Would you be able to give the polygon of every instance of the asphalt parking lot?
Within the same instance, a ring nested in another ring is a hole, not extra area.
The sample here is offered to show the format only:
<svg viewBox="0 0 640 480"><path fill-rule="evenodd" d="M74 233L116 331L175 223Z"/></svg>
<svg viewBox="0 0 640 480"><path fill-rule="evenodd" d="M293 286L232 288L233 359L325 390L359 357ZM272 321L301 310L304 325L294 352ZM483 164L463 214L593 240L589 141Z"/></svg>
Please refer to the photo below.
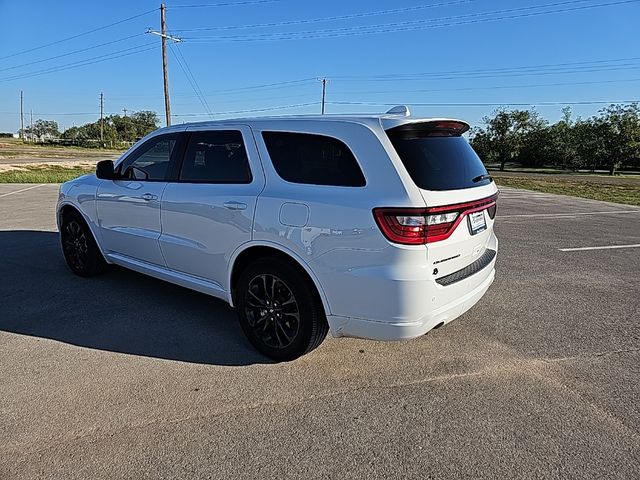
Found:
<svg viewBox="0 0 640 480"><path fill-rule="evenodd" d="M54 219L57 185L3 185L0 189L0 479L61 478L624 478L640 477L640 208L505 188L499 200L497 231L500 241L496 281L482 301L458 320L419 339L399 344L328 338L318 350L294 362L274 365L253 351L244 338L230 308L218 300L118 268L88 281L68 272L60 255Z"/></svg>

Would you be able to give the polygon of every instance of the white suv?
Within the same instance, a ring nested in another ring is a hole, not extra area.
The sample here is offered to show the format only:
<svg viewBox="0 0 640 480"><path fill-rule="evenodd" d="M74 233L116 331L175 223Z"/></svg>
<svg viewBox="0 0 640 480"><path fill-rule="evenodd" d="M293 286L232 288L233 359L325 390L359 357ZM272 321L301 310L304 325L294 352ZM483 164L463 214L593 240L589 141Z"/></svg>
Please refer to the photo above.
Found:
<svg viewBox="0 0 640 480"><path fill-rule="evenodd" d="M81 277L96 274L107 264L115 264L217 297L235 306L242 327L251 343L262 353L276 360L293 359L317 347L327 334L395 341L419 336L460 316L480 299L492 283L498 242L493 232L497 187L462 134L470 127L459 120L413 118L401 107L383 115L283 117L217 121L178 125L157 130L141 140L115 162L99 162L96 174L84 176L61 185L57 214L63 252L70 269Z"/></svg>

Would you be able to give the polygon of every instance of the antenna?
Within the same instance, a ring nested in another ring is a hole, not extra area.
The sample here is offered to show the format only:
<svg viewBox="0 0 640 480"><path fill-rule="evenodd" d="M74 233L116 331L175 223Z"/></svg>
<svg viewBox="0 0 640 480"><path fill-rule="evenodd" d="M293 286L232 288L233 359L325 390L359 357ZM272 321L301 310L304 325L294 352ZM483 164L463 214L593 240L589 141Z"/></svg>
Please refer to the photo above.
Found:
<svg viewBox="0 0 640 480"><path fill-rule="evenodd" d="M404 105L400 105L392 108L386 112L386 114L395 115L410 116L411 114L409 107Z"/></svg>

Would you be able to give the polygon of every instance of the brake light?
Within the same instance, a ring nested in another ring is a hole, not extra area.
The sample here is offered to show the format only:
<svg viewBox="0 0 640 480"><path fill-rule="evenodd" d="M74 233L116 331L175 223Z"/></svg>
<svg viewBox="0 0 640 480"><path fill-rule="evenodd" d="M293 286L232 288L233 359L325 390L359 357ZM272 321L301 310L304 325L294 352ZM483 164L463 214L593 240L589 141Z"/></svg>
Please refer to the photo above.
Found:
<svg viewBox="0 0 640 480"><path fill-rule="evenodd" d="M430 125L434 130L449 131L458 135L462 135L464 133L469 129L469 125L463 122L455 121L438 121L431 124Z"/></svg>
<svg viewBox="0 0 640 480"><path fill-rule="evenodd" d="M476 201L437 207L419 208L377 208L373 210L374 217L380 229L387 239L395 243L410 245L426 244L447 239L467 214L487 209L491 219L495 216L495 210L498 193L489 197Z"/></svg>

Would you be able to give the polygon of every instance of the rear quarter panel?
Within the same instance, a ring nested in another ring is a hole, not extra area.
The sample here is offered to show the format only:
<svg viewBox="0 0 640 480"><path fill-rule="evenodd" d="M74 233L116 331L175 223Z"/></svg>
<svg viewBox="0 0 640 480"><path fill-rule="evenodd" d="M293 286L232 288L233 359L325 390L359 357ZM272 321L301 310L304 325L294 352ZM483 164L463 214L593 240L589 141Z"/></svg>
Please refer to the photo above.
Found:
<svg viewBox="0 0 640 480"><path fill-rule="evenodd" d="M352 122L293 122L281 121L264 128L253 127L255 138L265 171L266 185L258 200L255 214L253 240L278 244L296 253L318 277L328 296L331 312L346 312L349 301L343 293L346 286L343 282L353 278L354 272L386 267L396 253L379 231L372 213L373 208L387 205L410 206L425 206L419 192L409 193L396 172L374 126L369 126ZM279 177L272 163L262 137L262 131L284 131L325 135L340 139L350 147L361 168L366 180L365 187L344 187L288 183ZM291 224L281 217L282 206L288 203L293 203L307 209L307 215L295 215L303 220L296 224ZM425 247L418 247L418 252L424 262Z"/></svg>

